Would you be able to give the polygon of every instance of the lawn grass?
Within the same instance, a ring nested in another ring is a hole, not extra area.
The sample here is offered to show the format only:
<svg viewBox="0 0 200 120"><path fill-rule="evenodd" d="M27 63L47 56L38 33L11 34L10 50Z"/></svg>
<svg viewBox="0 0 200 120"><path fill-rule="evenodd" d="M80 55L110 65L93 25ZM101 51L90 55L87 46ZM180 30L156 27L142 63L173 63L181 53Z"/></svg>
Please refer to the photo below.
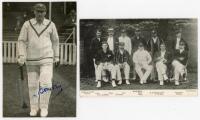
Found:
<svg viewBox="0 0 200 120"><path fill-rule="evenodd" d="M141 85L138 80L132 81L134 80L130 80L131 84L130 85L126 85L124 80L123 85L119 85L115 88L112 87L111 83L108 83L102 82L102 87L100 88L96 88L96 83L94 78L81 78L80 87L81 90L145 90L162 89L197 89L198 84L197 83L197 73L188 73L188 78L189 82L187 83L180 84L179 86L175 86L173 82L163 85L165 86L160 86L159 83L154 83L150 82L146 84Z"/></svg>
<svg viewBox="0 0 200 120"><path fill-rule="evenodd" d="M57 90L53 91L52 92L49 107L49 117L75 117L76 115L76 66L66 66L62 65L55 69L54 68L53 84L60 84L63 90L59 95ZM29 104L28 89L27 85L26 85L24 89L26 102L28 103L28 108L26 109L22 109L20 105L20 99L17 80L19 79L19 70L17 64L3 64L3 116L6 117L28 117L29 115L30 109ZM27 79L25 83L27 84L27 83Z"/></svg>

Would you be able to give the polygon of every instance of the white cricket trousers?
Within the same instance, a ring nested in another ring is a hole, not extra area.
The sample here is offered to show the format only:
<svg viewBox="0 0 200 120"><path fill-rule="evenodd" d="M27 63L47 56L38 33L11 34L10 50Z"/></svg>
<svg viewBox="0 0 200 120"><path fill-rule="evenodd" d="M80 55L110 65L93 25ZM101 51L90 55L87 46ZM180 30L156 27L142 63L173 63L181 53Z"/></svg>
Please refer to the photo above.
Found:
<svg viewBox="0 0 200 120"><path fill-rule="evenodd" d="M49 99L51 94L51 90L42 91L45 89L46 89L52 88L52 81L53 67L53 63L47 63L49 64L37 65L27 65L28 81L29 92L30 104L30 108L33 109L48 109Z"/></svg>
<svg viewBox="0 0 200 120"><path fill-rule="evenodd" d="M106 64L108 65L103 64L99 64L97 67L96 78L98 80L102 80L101 77L103 69L104 70L107 70L112 73L111 74L112 79L116 79L116 70L114 65L110 63Z"/></svg>
<svg viewBox="0 0 200 120"><path fill-rule="evenodd" d="M156 62L156 67L158 75L158 79L159 81L163 81L165 76L165 79L168 79L166 75L167 67L163 62L159 61L160 62Z"/></svg>
<svg viewBox="0 0 200 120"><path fill-rule="evenodd" d="M153 66L152 65L144 64L135 64L135 69L137 74L138 74L140 78L140 82L146 82L146 81L150 74L153 68ZM146 70L145 71L145 73L143 73L142 69Z"/></svg>
<svg viewBox="0 0 200 120"><path fill-rule="evenodd" d="M96 77L98 73L97 72L97 65L95 63L95 59L93 59L95 71L95 78L97 82L97 77Z"/></svg>
<svg viewBox="0 0 200 120"><path fill-rule="evenodd" d="M118 81L122 80L121 74L121 70L119 69L123 69L126 81L127 80L129 80L129 78L130 66L128 64L122 65L123 64L119 64L115 65L115 66L117 74L117 80L120 80Z"/></svg>
<svg viewBox="0 0 200 120"><path fill-rule="evenodd" d="M176 81L179 81L179 75L183 75L184 72L185 74L185 66L178 61L177 60L173 60L172 65L174 68L174 77Z"/></svg>

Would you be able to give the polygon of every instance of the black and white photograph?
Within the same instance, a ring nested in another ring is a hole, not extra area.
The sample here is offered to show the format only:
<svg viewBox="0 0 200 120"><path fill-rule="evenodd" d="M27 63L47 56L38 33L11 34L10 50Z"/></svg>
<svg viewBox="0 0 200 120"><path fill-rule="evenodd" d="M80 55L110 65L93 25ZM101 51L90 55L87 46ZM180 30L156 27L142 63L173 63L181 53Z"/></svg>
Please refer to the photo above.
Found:
<svg viewBox="0 0 200 120"><path fill-rule="evenodd" d="M117 90L170 90L194 90L194 97L197 93L198 85L198 74L197 67L198 63L197 50L197 18L179 18L161 19L156 19L81 19L80 24L80 90L83 91L95 90L93 91L104 90L112 91Z"/></svg>
<svg viewBox="0 0 200 120"><path fill-rule="evenodd" d="M3 117L76 117L76 60L77 56L76 25L77 20L76 13L77 13L76 2L33 2L2 2L2 47L3 89Z"/></svg>

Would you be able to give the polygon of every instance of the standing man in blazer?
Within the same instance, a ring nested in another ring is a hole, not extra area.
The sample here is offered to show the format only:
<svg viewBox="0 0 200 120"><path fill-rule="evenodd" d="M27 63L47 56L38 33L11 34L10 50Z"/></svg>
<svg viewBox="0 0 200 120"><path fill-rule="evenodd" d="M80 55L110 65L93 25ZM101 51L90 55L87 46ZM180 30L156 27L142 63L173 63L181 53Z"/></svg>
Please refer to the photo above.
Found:
<svg viewBox="0 0 200 120"><path fill-rule="evenodd" d="M177 31L176 29L176 40L175 38L172 42L172 49L174 53L176 50L179 50L180 42L180 41L184 41L185 43L185 50L188 51L189 51L189 48L187 43L182 37L182 29L178 29Z"/></svg>

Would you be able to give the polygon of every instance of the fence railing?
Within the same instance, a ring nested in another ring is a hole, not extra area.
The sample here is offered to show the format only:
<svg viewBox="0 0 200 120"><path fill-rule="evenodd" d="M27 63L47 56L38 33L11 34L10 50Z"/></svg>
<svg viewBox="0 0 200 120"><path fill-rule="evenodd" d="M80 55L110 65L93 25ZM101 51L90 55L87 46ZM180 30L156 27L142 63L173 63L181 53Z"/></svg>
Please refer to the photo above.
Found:
<svg viewBox="0 0 200 120"><path fill-rule="evenodd" d="M60 64L71 65L75 65L76 63L76 44L72 43L60 43ZM3 41L3 47L2 45L3 51L3 63L17 63L17 56L18 58L17 52L18 54L17 49L18 51L17 46L17 41Z"/></svg>
<svg viewBox="0 0 200 120"><path fill-rule="evenodd" d="M71 33L68 35L65 41L66 44L70 39L74 40L71 42L75 43L75 39L76 33L75 34L76 30L75 32L75 27L71 29ZM70 30L69 28L68 30Z"/></svg>

